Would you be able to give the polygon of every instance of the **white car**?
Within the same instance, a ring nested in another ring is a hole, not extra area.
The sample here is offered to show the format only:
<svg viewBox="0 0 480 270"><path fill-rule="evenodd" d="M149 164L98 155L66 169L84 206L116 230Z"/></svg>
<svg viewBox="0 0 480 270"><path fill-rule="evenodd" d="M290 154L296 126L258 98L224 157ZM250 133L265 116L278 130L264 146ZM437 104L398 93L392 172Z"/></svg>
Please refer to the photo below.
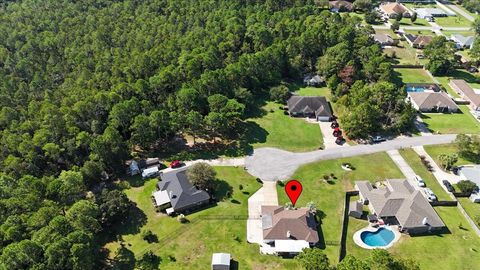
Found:
<svg viewBox="0 0 480 270"><path fill-rule="evenodd" d="M424 181L420 176L416 175L415 175L414 179L418 186L421 187L426 187L426 185Z"/></svg>
<svg viewBox="0 0 480 270"><path fill-rule="evenodd" d="M425 188L424 191L424 192L427 196L427 199L430 201L437 201L437 198L433 191L429 188Z"/></svg>

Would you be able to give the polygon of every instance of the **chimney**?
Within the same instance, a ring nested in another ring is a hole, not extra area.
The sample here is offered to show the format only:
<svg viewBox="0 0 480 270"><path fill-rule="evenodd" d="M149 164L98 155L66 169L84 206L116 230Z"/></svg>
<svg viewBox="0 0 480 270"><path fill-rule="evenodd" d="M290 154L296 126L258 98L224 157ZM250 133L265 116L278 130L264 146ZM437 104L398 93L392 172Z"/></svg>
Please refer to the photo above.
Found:
<svg viewBox="0 0 480 270"><path fill-rule="evenodd" d="M171 191L169 191L169 198L171 199L173 195L173 192Z"/></svg>
<svg viewBox="0 0 480 270"><path fill-rule="evenodd" d="M287 238L291 238L291 232L289 231L287 231L286 236Z"/></svg>

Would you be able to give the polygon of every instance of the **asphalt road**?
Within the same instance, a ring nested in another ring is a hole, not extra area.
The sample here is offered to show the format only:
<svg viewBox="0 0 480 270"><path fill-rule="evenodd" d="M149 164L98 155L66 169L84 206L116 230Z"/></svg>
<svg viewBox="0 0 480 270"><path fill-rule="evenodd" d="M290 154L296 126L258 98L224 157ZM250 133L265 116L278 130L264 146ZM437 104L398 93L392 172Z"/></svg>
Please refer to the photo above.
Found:
<svg viewBox="0 0 480 270"><path fill-rule="evenodd" d="M333 149L320 150L302 153L294 153L274 148L263 148L255 149L252 155L245 158L245 166L249 173L265 181L269 181L286 180L291 177L296 170L302 165L317 161L326 160L363 155L392 150L417 146L451 143L455 140L457 134L449 134L447 135L438 135L411 137L406 137L398 138L377 144L367 145L358 145L349 147Z"/></svg>

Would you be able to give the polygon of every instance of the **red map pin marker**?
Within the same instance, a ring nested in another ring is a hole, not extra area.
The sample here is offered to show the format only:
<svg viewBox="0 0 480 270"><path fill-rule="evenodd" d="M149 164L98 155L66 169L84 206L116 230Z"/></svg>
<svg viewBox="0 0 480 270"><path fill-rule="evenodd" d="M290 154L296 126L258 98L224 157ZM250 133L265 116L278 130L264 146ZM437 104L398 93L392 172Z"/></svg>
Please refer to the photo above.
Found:
<svg viewBox="0 0 480 270"><path fill-rule="evenodd" d="M300 182L296 180L290 180L285 186L285 191L290 199L293 206L296 204L297 200L301 194L302 190L302 186Z"/></svg>

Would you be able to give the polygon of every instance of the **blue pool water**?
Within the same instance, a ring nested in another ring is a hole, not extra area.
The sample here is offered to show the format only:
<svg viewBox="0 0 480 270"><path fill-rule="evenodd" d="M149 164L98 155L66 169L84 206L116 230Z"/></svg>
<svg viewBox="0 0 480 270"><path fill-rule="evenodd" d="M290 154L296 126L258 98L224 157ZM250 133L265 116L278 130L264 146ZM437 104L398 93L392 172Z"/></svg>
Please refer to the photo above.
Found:
<svg viewBox="0 0 480 270"><path fill-rule="evenodd" d="M392 242L394 238L394 234L391 230L383 228L381 228L375 232L370 232L366 231L362 232L360 236L362 241L363 241L366 245L374 247L386 246L391 242Z"/></svg>
<svg viewBox="0 0 480 270"><path fill-rule="evenodd" d="M406 89L407 92L423 92L427 89L426 88L419 86L413 87L415 86L407 86Z"/></svg>

